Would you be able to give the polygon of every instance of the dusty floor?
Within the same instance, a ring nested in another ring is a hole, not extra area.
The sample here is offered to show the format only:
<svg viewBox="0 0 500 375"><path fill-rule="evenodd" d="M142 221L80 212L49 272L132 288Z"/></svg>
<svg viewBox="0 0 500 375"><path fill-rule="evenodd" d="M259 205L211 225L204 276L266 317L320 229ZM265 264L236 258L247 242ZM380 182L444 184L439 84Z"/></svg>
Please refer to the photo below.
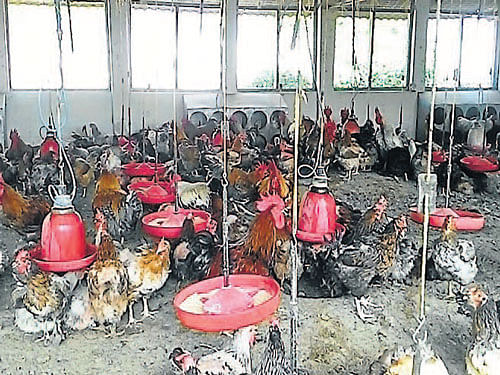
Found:
<svg viewBox="0 0 500 375"><path fill-rule="evenodd" d="M45 347L42 343L34 342L34 337L22 333L13 326L14 311L9 300L13 282L9 270L0 277L0 374L171 374L176 373L168 360L168 352L178 345L196 353L208 351L201 344L222 347L229 343L230 339L219 334L204 334L191 331L180 325L175 316L171 303L174 295L175 281L169 280L166 285L151 301L151 307L161 310L154 320L148 320L137 329L115 338L106 338L102 332L87 331L71 334L59 347ZM300 299L300 340L299 344L301 367L309 369L310 374L369 374L369 365L386 349L399 344L407 346L412 344L411 336L417 324L415 319L418 296L417 286L386 285L371 289L372 301L385 306L374 324L364 324L354 313L352 297L332 299ZM453 301L445 300L446 283L430 282L427 289L427 309L429 340L435 350L443 359L452 375L463 375L464 353L470 339L470 318L457 313L457 304ZM486 195L455 196L451 199L455 207L474 208L487 215L487 225L480 233L460 234L476 242L479 270L477 281L488 286L498 300L500 289L500 267L499 246L500 212L498 196ZM417 201L417 191L414 182L397 182L393 179L370 174L361 174L348 183L340 183L332 178L332 190L338 198L351 202L355 207L366 208L376 195L383 193L390 199L389 216L395 216ZM10 254L23 242L16 232L0 227L0 246ZM279 313L288 346L288 296L284 295ZM76 202L84 216L88 215L88 202ZM420 236L420 227L412 223L409 236ZM254 357L257 362L264 344L259 343ZM261 325L262 333L267 329L267 325ZM433 231L431 241L438 234ZM137 309L143 308L139 302Z"/></svg>

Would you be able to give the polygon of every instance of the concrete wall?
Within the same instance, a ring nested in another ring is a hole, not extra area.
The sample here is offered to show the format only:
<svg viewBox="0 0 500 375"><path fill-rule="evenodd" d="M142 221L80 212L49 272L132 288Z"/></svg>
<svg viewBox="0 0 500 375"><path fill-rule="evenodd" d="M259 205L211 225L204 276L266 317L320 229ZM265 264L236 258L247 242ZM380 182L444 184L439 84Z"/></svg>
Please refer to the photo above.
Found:
<svg viewBox="0 0 500 375"><path fill-rule="evenodd" d="M121 97L126 98L125 103L130 102L133 128L138 129L141 125L141 119L143 111L147 125L155 125L172 119L174 113L173 92L146 92L130 91L129 85L120 83L129 81L128 45L122 31L127 29L129 0L108 0L107 8L111 21L111 56L112 82L110 90L95 91L79 90L65 91L69 110L64 132L66 137L74 130L79 129L85 123L94 121L105 131L112 132L112 122L116 132L120 131ZM387 122L394 123L398 122L400 106L403 106L403 125L411 137L417 135L417 116L421 125L422 117L428 109L428 101L429 93L425 93L422 86L426 47L425 39L420 36L425 35L428 12L429 0L418 0L416 12L418 38L416 38L412 69L413 81L410 90L398 91L362 91L356 95L356 113L362 124L366 118L366 108L369 103L372 119L375 106L380 108ZM10 91L8 83L8 62L6 46L5 14L6 0L0 0L0 99L6 94L6 109L2 110L2 101L0 100L0 118L5 117L5 133L14 128L19 129L23 137L29 142L39 142L38 129L41 124L39 118L38 91ZM319 42L322 51L319 58L321 68L318 74L325 96L325 104L332 106L337 121L340 108L349 106L354 92L333 91L334 26L335 11L322 11L321 22L322 36ZM236 92L236 50L234 46L236 39L236 0L228 0L229 5L227 14L228 30L228 44L234 47L228 49L227 87L229 92ZM304 113L312 118L316 118L317 106L315 94L308 92L308 102L304 104ZM290 117L293 116L294 93L286 92L282 94L289 108ZM177 92L176 97L176 111L179 119L183 116L182 92ZM485 100L496 100L500 95L498 91L490 91L485 94ZM460 93L466 101L478 94ZM425 136L425 130L419 125L419 136ZM44 109L48 115L48 105ZM49 95L44 93L42 99Z"/></svg>

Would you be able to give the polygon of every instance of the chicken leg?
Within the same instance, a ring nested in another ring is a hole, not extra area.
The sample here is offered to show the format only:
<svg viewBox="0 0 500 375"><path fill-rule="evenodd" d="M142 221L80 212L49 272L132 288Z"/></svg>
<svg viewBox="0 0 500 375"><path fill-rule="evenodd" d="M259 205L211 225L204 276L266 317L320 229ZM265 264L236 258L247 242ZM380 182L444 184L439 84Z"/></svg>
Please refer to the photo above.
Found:
<svg viewBox="0 0 500 375"><path fill-rule="evenodd" d="M140 320L144 320L149 317L149 318L153 318L154 316L154 315L158 312L149 310L147 297L143 296L142 298L143 302L143 306L142 319Z"/></svg>
<svg viewBox="0 0 500 375"><path fill-rule="evenodd" d="M139 323L143 323L141 321L134 318L133 312L133 308L134 302L131 302L128 307L129 315L129 319L127 325L127 327L133 326Z"/></svg>
<svg viewBox="0 0 500 375"><path fill-rule="evenodd" d="M371 311L370 313L369 308L380 309L382 309L382 306L375 304L370 301L370 297L366 297L362 296L362 297L358 299L359 298L355 297L355 303L356 311L361 320L365 323L371 321L375 318L375 316Z"/></svg>

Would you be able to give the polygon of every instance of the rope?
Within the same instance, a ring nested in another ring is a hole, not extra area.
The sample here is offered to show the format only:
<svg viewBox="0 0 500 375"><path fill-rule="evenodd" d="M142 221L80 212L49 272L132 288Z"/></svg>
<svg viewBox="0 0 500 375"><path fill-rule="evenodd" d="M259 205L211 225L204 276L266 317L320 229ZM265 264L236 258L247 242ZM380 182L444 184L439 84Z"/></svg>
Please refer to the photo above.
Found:
<svg viewBox="0 0 500 375"><path fill-rule="evenodd" d="M424 197L424 211L423 234L422 260L421 271L420 302L419 324L413 336L415 339L420 331L422 330L425 322L425 297L426 275L426 268L429 228L429 219L430 215L429 208L429 194L426 190ZM426 182L429 183L431 175L432 157L432 147L434 120L434 115L436 96L436 62L438 38L438 28L440 19L441 5L441 0L438 0L437 4L436 19L436 28L434 40L433 63L433 78L432 95L428 137L428 150L426 176Z"/></svg>

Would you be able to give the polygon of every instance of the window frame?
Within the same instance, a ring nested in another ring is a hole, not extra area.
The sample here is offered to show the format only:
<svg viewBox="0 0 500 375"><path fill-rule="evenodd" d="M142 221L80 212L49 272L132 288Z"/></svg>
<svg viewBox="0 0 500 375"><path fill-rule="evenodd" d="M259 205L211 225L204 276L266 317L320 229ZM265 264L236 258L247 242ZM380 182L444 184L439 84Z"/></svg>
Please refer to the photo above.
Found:
<svg viewBox="0 0 500 375"><path fill-rule="evenodd" d="M99 88L64 88L61 83L57 88L23 88L21 89L12 87L11 60L9 26L9 0L6 0L4 3L6 38L7 65L8 75L8 85L9 91L18 92L59 91L60 90L75 92L79 91L86 92L107 92L111 91L112 76L111 61L111 46L110 23L110 19L109 0L84 0L84 2L93 3L102 3L104 7L105 17L105 30L107 58L107 62L106 66L108 74L107 87Z"/></svg>
<svg viewBox="0 0 500 375"><path fill-rule="evenodd" d="M167 92L167 93L175 91L181 93L195 93L199 92L216 93L222 91L222 48L220 49L221 75L218 88L210 89L180 89L178 84L179 34L179 12L180 8L200 9L198 4L167 1L158 2L153 0L142 1L136 0L129 1L128 14L130 22L128 22L128 32L129 36L127 41L130 75L128 85L130 92ZM131 39L131 29L132 9L136 4L153 8L167 8L174 9L175 21L175 67L174 88L138 88L132 86L132 80L133 70L131 64L132 56ZM221 13L221 6L219 5L208 3L209 4L204 3L203 9L217 10ZM223 32L221 28L219 30L219 34Z"/></svg>
<svg viewBox="0 0 500 375"><path fill-rule="evenodd" d="M369 26L370 30L369 60L368 87L346 87L348 88L335 87L335 60L336 46L334 46L334 61L332 65L333 69L333 73L331 77L332 81L332 87L333 91L345 92L354 91L408 91L411 86L411 65L414 54L412 37L414 26L415 12L411 9L361 8L354 11L357 13L363 13L367 14L370 22ZM388 14L386 13L401 14L406 14L408 17L408 31L407 44L408 48L406 70L405 85L398 87L372 87L373 69L374 40L375 36L375 21L377 13ZM346 13L338 15L341 17L347 17L352 18L352 7L342 8L342 10ZM334 27L336 33L336 24L338 17L336 17Z"/></svg>
<svg viewBox="0 0 500 375"><path fill-rule="evenodd" d="M465 17L471 19L476 17L488 19L495 22L495 30L496 48L499 48L498 44L499 42L498 38L500 23L500 18L495 15L482 15L475 13L467 12L463 13L445 12L441 12L441 17L445 17L451 19L455 19L459 20L459 29L460 37L458 69L458 84L456 89L460 91L477 91L480 86L468 87L461 85L462 67L462 57L464 22ZM491 87L482 87L483 90L498 90L500 84L498 76L499 72L499 68L497 58L497 52L495 49L494 53L492 83ZM455 88L453 87L446 87L436 86L436 91L448 91ZM431 20L436 20L436 12L430 12L427 23ZM425 91L431 91L433 86L428 86L424 80ZM424 77L427 73L427 60L424 65ZM427 50L434 47L427 46Z"/></svg>
<svg viewBox="0 0 500 375"><path fill-rule="evenodd" d="M280 88L280 66L279 62L280 42L280 33L282 18L282 13L296 12L299 9L295 6L288 7L285 9L280 9L276 7L268 6L251 6L237 6L237 19L239 16L240 11L251 11L256 12L260 11L265 12L275 12L277 19L276 37L277 42L276 49L276 81L274 87L270 88L242 88L238 87L237 67L236 65L236 88L238 92L249 93L256 93L260 92L273 93L291 93L297 90L294 88ZM316 91L316 86L318 70L318 50L317 46L318 36L318 8L316 7L311 10L313 20L312 24L313 28L313 39L312 43L314 63L312 67L312 71L313 79L311 87L303 88L304 91L311 92ZM236 48L237 50L238 38L238 34L236 37Z"/></svg>

